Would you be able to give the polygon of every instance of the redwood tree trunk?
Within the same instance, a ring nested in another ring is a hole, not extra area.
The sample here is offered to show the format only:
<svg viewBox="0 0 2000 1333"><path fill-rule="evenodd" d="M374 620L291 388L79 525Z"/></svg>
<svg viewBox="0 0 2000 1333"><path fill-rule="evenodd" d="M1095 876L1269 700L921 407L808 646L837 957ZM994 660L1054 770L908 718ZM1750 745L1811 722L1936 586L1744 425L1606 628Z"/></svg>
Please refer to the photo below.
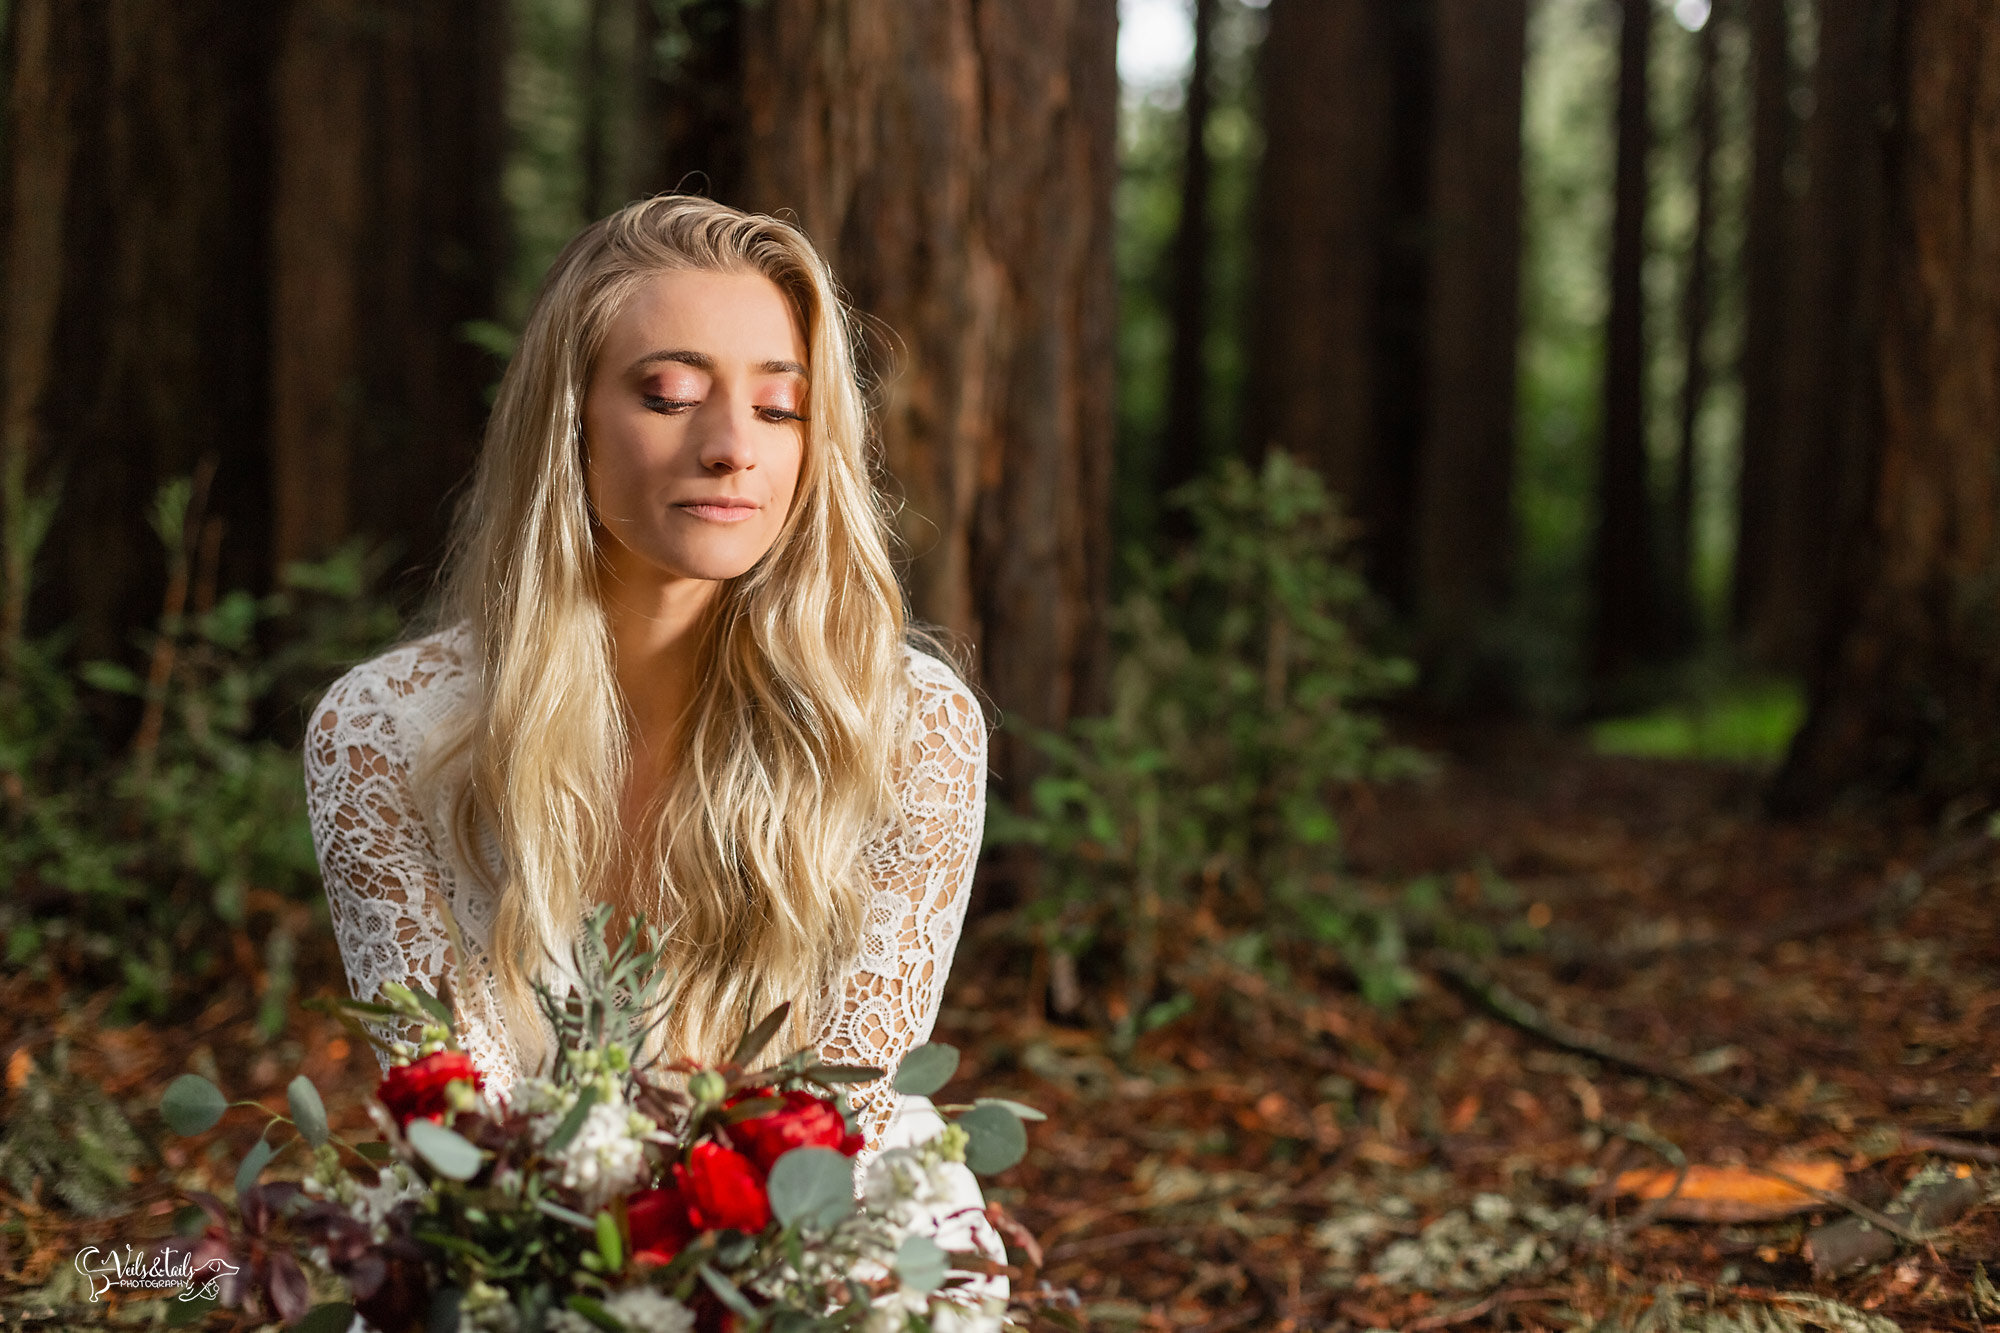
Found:
<svg viewBox="0 0 2000 1333"><path fill-rule="evenodd" d="M1504 704L1508 684L1496 674L1500 661L1495 630L1506 609L1511 584L1520 228L1522 79L1526 36L1526 0L1439 0L1436 7L1435 108L1429 195L1430 235L1427 403L1415 520L1415 597L1433 694L1466 707Z"/></svg>
<svg viewBox="0 0 2000 1333"><path fill-rule="evenodd" d="M421 566L439 551L448 519L445 500L474 458L485 415L484 394L499 368L460 333L465 322L492 316L505 236L500 187L505 0L449 0L389 8L366 0L299 0L286 25L276 81L277 173L272 227L274 280L271 355L273 375L274 554L279 561L320 556L355 530L394 535L405 543L407 563Z"/></svg>
<svg viewBox="0 0 2000 1333"><path fill-rule="evenodd" d="M690 107L668 100L662 184L706 170L721 199L763 211L790 210L828 254L855 305L890 334L871 349L880 373L884 459L902 496L901 531L911 556L907 579L916 615L960 635L974 648L985 689L1001 708L1041 727L1094 709L1101 693L1109 537L1114 295L1110 244L1117 85L1114 0L1014 0L1005 6L968 0L770 0L749 20L714 29L690 57L718 76ZM1031 754L1003 732L993 762L1003 782L1027 771Z"/></svg>
<svg viewBox="0 0 2000 1333"><path fill-rule="evenodd" d="M1409 602L1412 527L1424 407L1423 344L1426 331L1424 196L1429 181L1430 109L1428 6L1359 0L1272 0L1260 60L1265 141L1256 202L1254 297L1245 413L1249 454L1281 448L1319 471L1358 524L1363 565L1376 589L1401 607Z"/></svg>
<svg viewBox="0 0 2000 1333"><path fill-rule="evenodd" d="M1694 647L1700 634L1694 587L1694 570L1699 423L1709 384L1706 344L1710 320L1710 261L1714 214L1714 181L1719 115L1716 73L1721 22L1713 17L1698 34L1697 76L1691 93L1696 210L1683 287L1681 316L1685 371L1680 393L1674 476L1664 564L1664 590L1673 649L1684 652Z"/></svg>
<svg viewBox="0 0 2000 1333"><path fill-rule="evenodd" d="M1172 338L1167 375L1167 412L1155 482L1156 494L1165 495L1201 475L1206 464L1207 413L1208 407L1206 346L1209 327L1210 192L1211 166L1206 143L1212 88L1213 40L1218 0L1194 0L1194 46L1185 104L1185 136L1179 219L1170 261ZM1192 535L1183 511L1164 511L1163 524L1175 537Z"/></svg>
<svg viewBox="0 0 2000 1333"><path fill-rule="evenodd" d="M1782 352L1787 340L1787 297L1793 257L1792 237L1795 202L1786 182L1799 131L1791 100L1794 77L1785 0L1744 0L1752 64L1751 156L1743 267L1745 328L1738 366L1742 393L1742 420L1731 622L1734 635L1753 650L1758 627L1771 619L1773 569L1770 518L1776 499L1775 457L1782 418Z"/></svg>
<svg viewBox="0 0 2000 1333"><path fill-rule="evenodd" d="M222 577L231 583L258 583L266 560L266 311L260 277L265 255L268 142L261 94L276 34L267 8L210 0L141 0L115 5L16 0L9 16L4 302L0 304L0 449L31 485L61 485L60 508L40 561L34 622L73 622L80 655L125 657L134 631L158 618L165 556L145 519L162 482L194 472L205 455L217 464L207 512L223 521Z"/></svg>
<svg viewBox="0 0 2000 1333"><path fill-rule="evenodd" d="M1805 130L1807 184L1798 226L1783 355L1782 409L1773 444L1764 543L1767 555L1761 601L1749 608L1746 644L1753 658L1803 672L1813 665L1832 605L1834 572L1858 514L1868 451L1867 396L1873 392L1878 295L1870 288L1869 231L1881 209L1881 121L1886 97L1889 8L1880 0L1842 0L1821 4L1813 115Z"/></svg>
<svg viewBox="0 0 2000 1333"><path fill-rule="evenodd" d="M2000 795L2000 485L2000 233L1993 221L2000 204L2000 13L1984 0L1928 0L1893 7L1879 1L1868 6L1893 71L1890 130L1885 295L1871 366L1880 408L1868 418L1879 431L1851 619L1830 641L1810 717L1777 788L1781 805L1816 805L1853 790L1910 790L1933 800Z"/></svg>
<svg viewBox="0 0 2000 1333"><path fill-rule="evenodd" d="M1592 675L1603 684L1657 656L1663 639L1647 474L1643 271L1651 132L1648 80L1652 21L1650 0L1618 0L1621 17L1616 125L1616 164L1601 445L1598 487L1598 525L1593 558Z"/></svg>

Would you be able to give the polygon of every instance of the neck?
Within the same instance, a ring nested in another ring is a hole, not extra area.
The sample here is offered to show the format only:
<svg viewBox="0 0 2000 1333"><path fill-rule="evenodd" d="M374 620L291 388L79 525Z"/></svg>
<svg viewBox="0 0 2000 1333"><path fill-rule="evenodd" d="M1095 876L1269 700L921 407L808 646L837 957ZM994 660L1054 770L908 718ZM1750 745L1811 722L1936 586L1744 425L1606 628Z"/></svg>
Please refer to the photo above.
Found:
<svg viewBox="0 0 2000 1333"><path fill-rule="evenodd" d="M615 676L627 708L634 797L645 797L670 770L673 735L693 694L706 619L722 586L718 582L670 575L642 563L620 548L607 553L601 569L601 592L611 643Z"/></svg>

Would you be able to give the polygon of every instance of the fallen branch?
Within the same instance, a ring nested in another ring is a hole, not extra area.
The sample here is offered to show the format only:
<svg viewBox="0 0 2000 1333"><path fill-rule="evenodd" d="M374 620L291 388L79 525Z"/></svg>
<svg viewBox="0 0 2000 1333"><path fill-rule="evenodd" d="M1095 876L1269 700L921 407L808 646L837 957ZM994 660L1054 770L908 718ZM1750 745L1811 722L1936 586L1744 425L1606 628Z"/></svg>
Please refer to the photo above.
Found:
<svg viewBox="0 0 2000 1333"><path fill-rule="evenodd" d="M1459 955L1438 952L1430 956L1428 964L1496 1015L1556 1047L1592 1057L1633 1072L1680 1085L1722 1106L1738 1106L1752 1102L1751 1098L1729 1091L1705 1076L1682 1070L1641 1050L1566 1023L1545 1014L1528 1001L1506 988L1482 967Z"/></svg>
<svg viewBox="0 0 2000 1333"><path fill-rule="evenodd" d="M1483 1317L1501 1306L1527 1302L1563 1299L1570 1295L1567 1291L1551 1288L1535 1288L1497 1292L1472 1305L1453 1312L1433 1314L1405 1325L1406 1333L1425 1333Z"/></svg>

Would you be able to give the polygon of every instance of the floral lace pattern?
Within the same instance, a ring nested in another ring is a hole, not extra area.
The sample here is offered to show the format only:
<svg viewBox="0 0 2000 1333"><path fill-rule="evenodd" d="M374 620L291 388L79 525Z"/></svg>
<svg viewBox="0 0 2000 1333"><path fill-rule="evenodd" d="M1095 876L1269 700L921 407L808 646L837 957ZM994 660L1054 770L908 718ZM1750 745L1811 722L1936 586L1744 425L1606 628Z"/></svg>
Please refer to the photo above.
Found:
<svg viewBox="0 0 2000 1333"><path fill-rule="evenodd" d="M495 905L492 894L441 855L411 790L410 773L426 734L453 709L472 683L469 636L462 627L404 644L353 669L330 689L314 713L304 748L311 823L337 939L354 997L373 1000L389 981L421 985L436 995L450 977L462 1044L497 1092L522 1075L502 1017L489 958ZM947 665L913 648L905 654L916 718L897 781L909 832L892 827L864 851L870 894L863 944L814 1040L827 1060L893 1069L907 1051L929 1039L963 921L983 829L987 734L976 700ZM855 1089L854 1101L873 1149L907 1104L880 1082ZM459 927L469 976L453 976L452 951L441 903ZM480 852L496 866L500 851L489 831Z"/></svg>

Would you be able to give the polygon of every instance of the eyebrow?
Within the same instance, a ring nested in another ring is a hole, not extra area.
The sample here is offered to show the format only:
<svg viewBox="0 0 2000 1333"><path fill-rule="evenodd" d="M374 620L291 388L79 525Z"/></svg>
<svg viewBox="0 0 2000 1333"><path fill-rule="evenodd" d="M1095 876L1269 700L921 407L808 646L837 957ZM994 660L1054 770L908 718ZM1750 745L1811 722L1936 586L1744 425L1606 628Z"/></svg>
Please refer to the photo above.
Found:
<svg viewBox="0 0 2000 1333"><path fill-rule="evenodd" d="M705 353L688 349L665 349L651 352L637 359L632 366L633 371L662 362L680 363L711 373L715 370L715 360ZM779 359L765 361L752 368L761 374L793 374L803 378L808 378L805 366L793 360Z"/></svg>

